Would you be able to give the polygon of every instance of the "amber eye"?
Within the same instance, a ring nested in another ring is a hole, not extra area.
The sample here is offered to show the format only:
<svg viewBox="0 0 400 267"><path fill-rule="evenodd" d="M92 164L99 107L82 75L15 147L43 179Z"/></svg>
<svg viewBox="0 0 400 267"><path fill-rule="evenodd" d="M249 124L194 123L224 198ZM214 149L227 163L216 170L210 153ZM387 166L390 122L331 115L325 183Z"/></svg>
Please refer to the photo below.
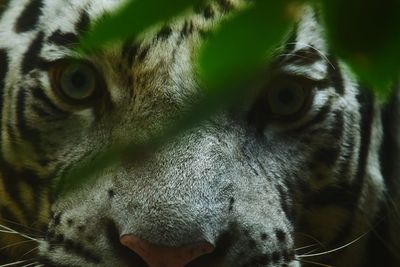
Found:
<svg viewBox="0 0 400 267"><path fill-rule="evenodd" d="M311 90L308 85L301 81L296 79L280 79L273 82L268 86L267 93L267 98L268 110L272 118L293 118L303 114L309 105L310 102Z"/></svg>
<svg viewBox="0 0 400 267"><path fill-rule="evenodd" d="M64 61L56 64L50 71L51 82L54 90L63 98L68 101L80 104L89 100L93 99L94 96L98 95L99 90L102 88L102 83L99 75L95 68L90 64L86 62L76 61Z"/></svg>

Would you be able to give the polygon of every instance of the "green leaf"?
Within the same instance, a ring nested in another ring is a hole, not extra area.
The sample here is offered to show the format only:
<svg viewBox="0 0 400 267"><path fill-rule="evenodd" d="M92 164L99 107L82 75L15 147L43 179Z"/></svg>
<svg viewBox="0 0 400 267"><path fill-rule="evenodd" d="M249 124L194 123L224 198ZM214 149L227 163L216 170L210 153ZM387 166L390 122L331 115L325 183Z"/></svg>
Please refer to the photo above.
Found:
<svg viewBox="0 0 400 267"><path fill-rule="evenodd" d="M80 43L80 49L84 51L92 51L110 42L118 40L125 39L137 36L145 30L154 25L161 22L166 22L191 7L199 5L207 1L204 0L130 0L114 13L103 17L95 23L92 29L82 39Z"/></svg>
<svg viewBox="0 0 400 267"><path fill-rule="evenodd" d="M223 23L221 27L214 33L210 37L201 50L199 60L199 72L204 83L209 87L215 90L234 86L242 81L247 79L256 72L261 66L265 66L273 51L282 40L284 35L293 21L293 17L288 12L293 1L271 0L266 1L257 1L245 9Z"/></svg>
<svg viewBox="0 0 400 267"><path fill-rule="evenodd" d="M371 1L357 0L350 1L344 0L323 0L322 5L328 34L328 38L333 49L336 54L346 60L361 79L363 81L374 89L379 95L387 95L392 81L398 78L400 71L400 18L399 14L400 8L400 1L396 0L388 0L383 2L379 0L369 0Z"/></svg>

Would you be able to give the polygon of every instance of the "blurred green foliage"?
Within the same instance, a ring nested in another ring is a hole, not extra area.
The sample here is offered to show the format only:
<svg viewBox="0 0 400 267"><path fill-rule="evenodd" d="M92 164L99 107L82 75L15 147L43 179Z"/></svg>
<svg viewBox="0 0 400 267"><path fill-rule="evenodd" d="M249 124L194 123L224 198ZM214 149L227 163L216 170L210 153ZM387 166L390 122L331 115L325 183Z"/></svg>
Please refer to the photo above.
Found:
<svg viewBox="0 0 400 267"><path fill-rule="evenodd" d="M346 61L352 68L362 81L371 87L374 91L382 96L386 96L390 89L391 83L398 78L400 67L400 0L354 0L350 1L344 0L323 0L314 2L320 2L322 7L324 22L326 26L328 36L328 40L334 53Z"/></svg>
<svg viewBox="0 0 400 267"><path fill-rule="evenodd" d="M201 49L199 59L200 75L207 88L214 90L219 90L233 87L240 82L249 78L261 68L265 66L279 42L281 42L285 33L287 33L292 22L292 18L287 13L287 1L275 0L268 1L260 1L256 4L248 8L238 12L235 16L225 22L210 36Z"/></svg>
<svg viewBox="0 0 400 267"><path fill-rule="evenodd" d="M291 23L294 23L295 15L291 14L296 7L300 8L301 4L306 3L313 5L319 10L326 29L329 42L334 54L345 60L353 69L358 76L375 91L382 95L387 94L390 83L398 77L400 66L400 0L349 0L251 0L250 7L239 11L214 32L202 48L199 63L201 77L205 84L217 90L227 87L229 83L243 79L265 63L273 49L282 41ZM81 40L81 47L86 51L92 51L112 41L136 37L149 28L160 23L165 23L192 7L197 7L213 0L128 0L125 5L113 14L109 14L98 21L87 35Z"/></svg>
<svg viewBox="0 0 400 267"><path fill-rule="evenodd" d="M208 116L223 106L252 93L248 87L241 86L267 64L275 48L279 46L295 21L302 4L307 3L316 7L321 14L321 21L325 26L329 43L333 53L346 61L364 83L370 86L378 95L388 96L391 83L398 79L400 67L400 0L394 0L307 0L247 0L252 3L246 8L236 11L213 32L201 48L198 63L199 71L205 90L205 97L193 106L192 110L183 116L179 121L158 135L149 138L147 142L139 144L135 143L123 144L101 153L92 162L83 162L66 179L62 179L59 185L59 192L73 188L90 177L94 177L95 172L125 157L141 157L144 151L149 152L171 138L175 137L182 131ZM128 0L125 5L114 13L101 18L81 40L80 50L94 52L99 48L113 41L136 37L153 26L167 22L191 8L206 4L213 0Z"/></svg>

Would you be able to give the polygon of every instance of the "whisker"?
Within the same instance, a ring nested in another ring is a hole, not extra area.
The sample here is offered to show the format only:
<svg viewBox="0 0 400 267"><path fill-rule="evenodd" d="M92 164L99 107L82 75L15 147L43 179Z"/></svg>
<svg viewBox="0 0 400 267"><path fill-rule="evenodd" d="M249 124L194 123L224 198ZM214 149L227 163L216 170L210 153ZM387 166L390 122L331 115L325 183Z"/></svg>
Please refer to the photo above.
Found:
<svg viewBox="0 0 400 267"><path fill-rule="evenodd" d="M323 243L313 236L312 235L300 232L298 232L295 234L301 235L310 239L315 242L316 242L316 245L318 245L323 249L325 249L325 245Z"/></svg>
<svg viewBox="0 0 400 267"><path fill-rule="evenodd" d="M298 255L299 258L303 258L312 257L320 256L332 253L343 249L355 243L367 235L372 230L370 230L368 231L356 238L352 241L348 243L334 249L329 250L324 252L311 254L303 255Z"/></svg>
<svg viewBox="0 0 400 267"><path fill-rule="evenodd" d="M34 228L35 227L32 227L25 225L22 224L14 221L3 218L0 218L0 221L3 221L9 224L13 224L13 225L24 228L30 231L32 231L38 234L44 234L43 232L39 230Z"/></svg>
<svg viewBox="0 0 400 267"><path fill-rule="evenodd" d="M39 240L27 235L14 230L8 227L1 224L0 225L0 233L2 233L15 234L30 240L34 241L39 242Z"/></svg>
<svg viewBox="0 0 400 267"><path fill-rule="evenodd" d="M3 265L0 265L0 267L2 267L15 266L15 265L27 263L28 261L32 261L32 259L28 259L30 260L15 261L17 262L8 263Z"/></svg>
<svg viewBox="0 0 400 267"><path fill-rule="evenodd" d="M4 250L8 248L16 246L27 243L34 242L33 240L24 240L26 241L22 241L11 244L4 247L0 248L0 251Z"/></svg>
<svg viewBox="0 0 400 267"><path fill-rule="evenodd" d="M321 51L312 45L306 43L300 42L292 42L287 44L295 44L293 45L299 44L304 45L304 46L312 49L318 53L330 66L331 64L331 67L335 70L336 68L335 67L328 57Z"/></svg>
<svg viewBox="0 0 400 267"><path fill-rule="evenodd" d="M301 247L294 249L295 251L299 251L305 249L317 246L319 244L311 244L313 245L309 245Z"/></svg>
<svg viewBox="0 0 400 267"><path fill-rule="evenodd" d="M309 255L317 251L318 249L319 248L314 248L316 249L313 249L301 255Z"/></svg>
<svg viewBox="0 0 400 267"><path fill-rule="evenodd" d="M26 267L31 266L37 264L38 264L38 262L34 262L29 264L27 264L20 267Z"/></svg>
<svg viewBox="0 0 400 267"><path fill-rule="evenodd" d="M36 247L32 249L22 255L21 258L22 259L27 255L32 252L40 248L38 247Z"/></svg>
<svg viewBox="0 0 400 267"><path fill-rule="evenodd" d="M28 235L33 238L33 237L42 238L43 238L44 235L30 234L32 233L26 234L28 233L22 233L18 231L1 224L0 225L0 230L0 231L4 233L15 234L23 234ZM3 229L5 230L1 230L1 229Z"/></svg>

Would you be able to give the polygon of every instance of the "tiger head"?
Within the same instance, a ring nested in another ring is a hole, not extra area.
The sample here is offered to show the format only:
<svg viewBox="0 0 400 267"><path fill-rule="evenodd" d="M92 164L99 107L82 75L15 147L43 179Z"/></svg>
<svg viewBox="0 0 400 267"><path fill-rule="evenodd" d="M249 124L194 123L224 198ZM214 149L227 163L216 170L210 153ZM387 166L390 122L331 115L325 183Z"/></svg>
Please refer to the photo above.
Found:
<svg viewBox="0 0 400 267"><path fill-rule="evenodd" d="M309 251L321 252L336 248L363 235L374 221L385 189L377 155L381 142L382 130L378 104L367 91L363 90L343 63L330 53L314 11L307 7L280 51L258 81L247 86L258 86L257 94L221 110L150 151L145 149L96 171L91 179L70 190L54 195L54 188L65 181L81 162L96 161L99 153L121 143L141 143L172 125L202 96L203 86L198 76L196 62L198 48L204 40L204 32L211 30L233 10L246 7L238 1L215 1L200 10L178 18L169 24L150 31L139 40L125 40L106 47L94 54L86 56L78 55L73 50L79 36L93 21L119 7L122 1L43 0L39 1L11 1L0 20L0 87L3 91L2 124L2 169L4 197L0 199L7 206L6 199L17 198L15 220L29 224L31 220L46 225L46 235L38 241L38 266L95 266L180 267L213 266L218 267L299 266L311 261L319 261L337 266L362 266L368 238L362 238L350 246L334 253L307 258ZM18 187L10 178L18 177Z"/></svg>

